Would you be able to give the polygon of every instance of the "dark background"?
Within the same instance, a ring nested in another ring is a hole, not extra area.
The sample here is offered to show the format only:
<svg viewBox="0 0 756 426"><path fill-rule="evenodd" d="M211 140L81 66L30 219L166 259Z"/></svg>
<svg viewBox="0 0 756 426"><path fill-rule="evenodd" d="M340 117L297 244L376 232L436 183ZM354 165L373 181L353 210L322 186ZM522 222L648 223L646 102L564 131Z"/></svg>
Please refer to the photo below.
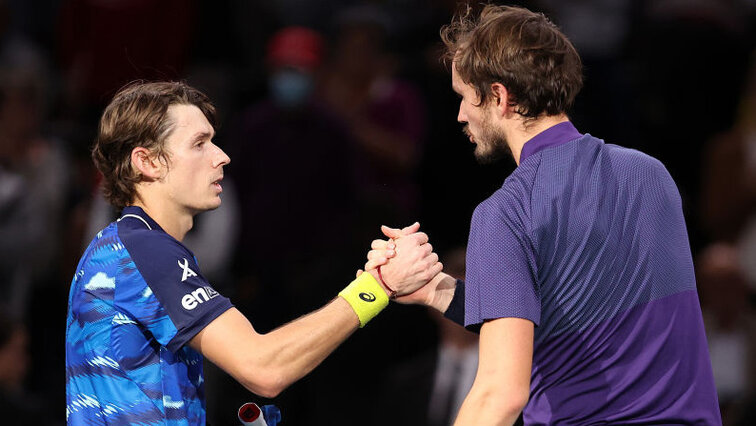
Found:
<svg viewBox="0 0 756 426"><path fill-rule="evenodd" d="M117 89L134 79L182 79L211 95L222 118L215 141L232 156L227 182L236 199L214 222L221 232L199 217L192 247L210 281L248 316L259 332L265 332L325 304L355 275L382 223L399 227L418 220L440 255L465 245L472 209L498 187L515 166L511 160L478 166L456 119L458 100L451 91L449 70L440 60L439 28L462 6L453 1L393 0L365 2L329 0L244 1L120 0L0 0L0 258L1 287L7 297L0 343L0 381L10 410L18 410L33 424L59 424L65 420L64 331L69 284L78 258L96 230L114 216L97 196L98 177L88 156L100 113ZM546 13L573 40L585 63L585 85L570 115L578 129L612 143L641 150L664 162L681 191L694 258L713 272L698 281L712 345L717 331L751 341L754 281L753 267L754 169L756 154L756 69L753 64L756 4L753 0L647 1L613 0L547 0L515 3ZM357 332L314 372L271 401L250 394L212 366L206 365L209 424L235 424L235 411L243 402L274 403L283 411L284 426L356 424L408 424L411 413L396 411L391 377L438 342L437 327L422 307L391 306L367 327ZM305 106L282 107L269 92L269 78L288 64L272 61L268 41L278 30L303 25L323 36L317 60L305 67L312 85ZM750 402L753 355L740 356L745 381L720 392L726 423L736 424L755 407ZM219 254L206 272L202 251Z"/></svg>

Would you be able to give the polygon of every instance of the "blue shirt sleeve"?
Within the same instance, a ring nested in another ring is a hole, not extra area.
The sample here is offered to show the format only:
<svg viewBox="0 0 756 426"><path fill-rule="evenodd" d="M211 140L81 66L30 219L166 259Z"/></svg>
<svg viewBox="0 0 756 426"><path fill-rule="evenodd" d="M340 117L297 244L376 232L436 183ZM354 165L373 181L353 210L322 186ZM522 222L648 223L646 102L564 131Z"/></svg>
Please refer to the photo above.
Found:
<svg viewBox="0 0 756 426"><path fill-rule="evenodd" d="M142 291L131 291L132 296L121 297L121 304L141 323L153 334L160 344L175 352L183 346L212 321L233 306L229 300L216 292L202 275L193 254L183 245L161 230L144 230L132 232L123 232L120 236L147 288ZM147 309L146 300L155 300L154 307Z"/></svg>
<svg viewBox="0 0 756 426"><path fill-rule="evenodd" d="M479 205L473 215L468 243L465 288L465 326L471 329L475 329L486 320L507 317L514 317L527 319L538 325L540 321L541 309L534 252L528 233L527 220L527 201L513 193L501 189L490 198Z"/></svg>

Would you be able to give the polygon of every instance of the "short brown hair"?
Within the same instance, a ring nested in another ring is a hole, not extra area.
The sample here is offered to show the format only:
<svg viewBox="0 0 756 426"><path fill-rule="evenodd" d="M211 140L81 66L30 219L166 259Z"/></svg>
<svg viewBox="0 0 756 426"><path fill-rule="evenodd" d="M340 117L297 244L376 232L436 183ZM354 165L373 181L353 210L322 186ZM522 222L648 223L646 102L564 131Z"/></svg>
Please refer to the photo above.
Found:
<svg viewBox="0 0 756 426"><path fill-rule="evenodd" d="M139 81L130 84L120 90L105 109L100 120L98 132L92 152L92 158L97 168L103 175L103 194L109 203L120 209L132 203L136 194L135 184L141 181L141 174L131 166L131 151L137 147L145 147L163 160L167 159L163 144L173 130L173 124L168 115L168 108L172 105L196 105L215 128L215 108L206 95L182 82L143 82Z"/></svg>
<svg viewBox="0 0 756 426"><path fill-rule="evenodd" d="M498 82L506 87L516 112L527 118L536 118L542 114L555 115L566 112L573 104L575 97L582 87L582 63L576 49L561 31L542 14L518 7L486 5L477 19L471 16L470 8L441 29L441 37L447 48L445 58L450 61L464 82L474 87L480 97L480 106L492 99L491 85Z"/></svg>

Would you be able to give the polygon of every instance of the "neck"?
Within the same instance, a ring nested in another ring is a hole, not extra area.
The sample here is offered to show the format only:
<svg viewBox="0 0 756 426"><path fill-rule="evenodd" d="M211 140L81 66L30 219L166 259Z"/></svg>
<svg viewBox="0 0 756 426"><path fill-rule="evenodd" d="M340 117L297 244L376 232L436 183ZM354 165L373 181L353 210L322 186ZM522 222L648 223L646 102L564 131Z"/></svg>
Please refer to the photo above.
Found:
<svg viewBox="0 0 756 426"><path fill-rule="evenodd" d="M182 241L193 225L193 214L185 211L177 211L161 203L149 202L141 197L135 201L134 205L143 209L154 221L158 223L163 230L177 240Z"/></svg>
<svg viewBox="0 0 756 426"><path fill-rule="evenodd" d="M523 118L519 116L511 121L511 126L505 126L505 132L506 139L515 161L519 167L522 149L526 142L545 130L555 125L570 120L565 113L560 115L539 117L533 121L526 122Z"/></svg>

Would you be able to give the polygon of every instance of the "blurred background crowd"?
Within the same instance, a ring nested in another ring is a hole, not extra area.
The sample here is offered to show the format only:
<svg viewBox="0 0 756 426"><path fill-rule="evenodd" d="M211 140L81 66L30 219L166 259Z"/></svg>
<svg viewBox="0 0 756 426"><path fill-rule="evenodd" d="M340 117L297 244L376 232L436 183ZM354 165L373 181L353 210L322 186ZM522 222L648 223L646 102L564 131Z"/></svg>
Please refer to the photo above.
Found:
<svg viewBox="0 0 756 426"><path fill-rule="evenodd" d="M452 275L464 276L464 247L473 208L497 188L516 165L510 160L479 167L456 119L458 100L451 90L449 69L440 59L439 29L463 5L456 0L210 0L0 0L0 414L14 424L63 424L65 420L64 334L68 291L78 257L97 231L118 216L98 194L99 178L88 155L100 113L117 89L134 79L181 79L204 91L216 102L222 120L215 140L230 156L221 209L200 215L185 243L197 256L204 275L246 315L262 333L323 305L353 278L381 224L400 227L418 220ZM635 148L657 157L668 167L682 194L724 424L756 425L756 50L756 0L535 0L509 3L545 12L573 40L585 63L585 86L571 115L577 128L612 143ZM445 425L469 388L477 363L476 337L418 307L393 306L344 344L314 372L272 401L254 396L211 365L205 365L209 425L236 425L236 410L243 402L274 403L282 410L284 425Z"/></svg>

